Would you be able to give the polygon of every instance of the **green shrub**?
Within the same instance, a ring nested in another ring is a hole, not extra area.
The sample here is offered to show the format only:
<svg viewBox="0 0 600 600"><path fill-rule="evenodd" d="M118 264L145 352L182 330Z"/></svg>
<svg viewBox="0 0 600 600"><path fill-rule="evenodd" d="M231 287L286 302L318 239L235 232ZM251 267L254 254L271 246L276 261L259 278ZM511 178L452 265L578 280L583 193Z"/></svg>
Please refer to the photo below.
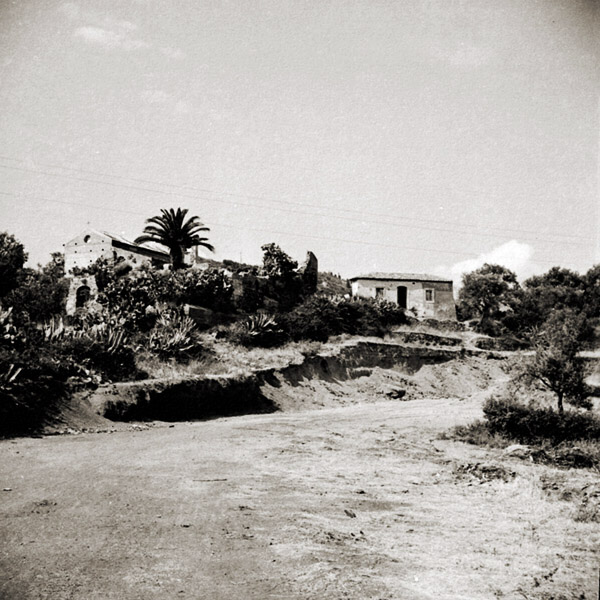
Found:
<svg viewBox="0 0 600 600"><path fill-rule="evenodd" d="M106 307L110 313L122 320L126 329L131 332L136 331L149 332L154 326L158 317L158 311L156 307L158 303L169 303L175 305L186 303L201 306L219 311L231 310L233 289L232 281L222 270L210 268L204 271L190 269L171 272L156 271L148 268L142 268L132 272L126 276L110 281L98 297L98 301Z"/></svg>
<svg viewBox="0 0 600 600"><path fill-rule="evenodd" d="M172 359L182 362L201 353L202 348L197 336L197 328L194 322L190 317L180 314L177 310L162 308L159 317L148 339L148 348L162 359Z"/></svg>
<svg viewBox="0 0 600 600"><path fill-rule="evenodd" d="M319 296L313 296L289 312L280 314L277 319L288 336L295 341L305 340L326 341L330 335L340 334L343 330L340 315L336 304L331 299Z"/></svg>
<svg viewBox="0 0 600 600"><path fill-rule="evenodd" d="M499 351L515 351L527 349L530 345L514 336L505 335L505 336L494 338L489 338L481 337L474 340L474 346L482 350Z"/></svg>
<svg viewBox="0 0 600 600"><path fill-rule="evenodd" d="M74 376L85 376L84 370L69 357L63 356L54 345L46 343L41 331L33 329L19 330L17 336L0 338L0 434L22 433L38 429L43 422L52 416L59 402L67 397L68 391L67 379Z"/></svg>
<svg viewBox="0 0 600 600"><path fill-rule="evenodd" d="M121 344L112 347L109 340L98 341L82 336L64 340L55 344L58 353L63 357L67 357L73 362L87 371L86 376L90 373L96 373L111 381L125 381L137 378L138 372L135 361L135 352L129 346Z"/></svg>
<svg viewBox="0 0 600 600"><path fill-rule="evenodd" d="M483 406L483 410L489 431L517 441L521 443L533 443L546 440L555 443L572 440L600 440L600 419L592 414L573 411L565 411L562 415L549 408L528 406L510 397L490 397Z"/></svg>
<svg viewBox="0 0 600 600"><path fill-rule="evenodd" d="M41 271L30 269L23 269L17 279L17 285L4 299L5 304L13 307L16 321L24 325L30 322L42 322L50 318L54 315L64 313L69 284L67 280L63 278L57 279Z"/></svg>
<svg viewBox="0 0 600 600"><path fill-rule="evenodd" d="M263 306L265 295L265 284L261 285L261 280L253 274L246 274L241 279L242 292L237 302L238 308L243 311L248 312L254 312Z"/></svg>
<svg viewBox="0 0 600 600"><path fill-rule="evenodd" d="M120 320L128 331L149 331L153 326L157 317L157 313L153 308L156 302L162 300L168 287L165 283L165 274L147 269L139 269L126 276L110 281L98 296L98 301L107 308L108 312Z"/></svg>
<svg viewBox="0 0 600 600"><path fill-rule="evenodd" d="M250 315L246 320L235 324L230 331L229 338L232 342L248 347L259 347L268 348L278 346L285 342L287 338L286 334L279 326L275 319L265 314Z"/></svg>
<svg viewBox="0 0 600 600"><path fill-rule="evenodd" d="M222 269L210 268L202 271L195 269L180 270L169 274L165 282L167 287L164 291L162 299L166 301L171 300L178 304L185 303L205 307L216 311L225 312L231 310L232 306L233 286L231 279Z"/></svg>
<svg viewBox="0 0 600 600"><path fill-rule="evenodd" d="M352 335L382 336L389 331L390 326L406 323L406 317L403 310L396 305L388 302L381 302L365 299L339 299L314 295L288 313L281 314L279 319L284 330L293 340L297 341L305 339L324 342L331 336L344 333Z"/></svg>

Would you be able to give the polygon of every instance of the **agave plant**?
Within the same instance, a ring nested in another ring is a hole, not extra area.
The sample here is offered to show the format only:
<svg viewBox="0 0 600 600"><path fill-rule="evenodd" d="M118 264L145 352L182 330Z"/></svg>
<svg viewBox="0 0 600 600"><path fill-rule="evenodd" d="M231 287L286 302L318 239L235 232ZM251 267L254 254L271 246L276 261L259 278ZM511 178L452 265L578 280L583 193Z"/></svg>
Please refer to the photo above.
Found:
<svg viewBox="0 0 600 600"><path fill-rule="evenodd" d="M272 317L263 313L251 315L244 321L236 325L233 330L232 339L237 343L247 346L253 346L270 347L275 346L282 342L285 337L285 333L279 326L276 320Z"/></svg>
<svg viewBox="0 0 600 600"><path fill-rule="evenodd" d="M75 339L88 341L91 345L95 345L99 347L110 354L114 354L118 350L125 344L127 340L123 329L117 326L105 322L95 323L90 319L82 319L79 324L78 328L66 326L61 316L56 316L43 325L44 338L48 341L52 342Z"/></svg>
<svg viewBox="0 0 600 600"><path fill-rule="evenodd" d="M245 331L249 335L261 335L267 332L274 332L279 330L278 324L274 318L264 313L260 313L256 315L250 315L242 325Z"/></svg>
<svg viewBox="0 0 600 600"><path fill-rule="evenodd" d="M72 337L71 332L65 327L62 316L56 316L42 326L45 340L50 341L56 341L70 337Z"/></svg>
<svg viewBox="0 0 600 600"><path fill-rule="evenodd" d="M163 357L182 357L198 347L195 337L196 329L196 324L190 317L174 312L167 310L162 310L149 339L149 347Z"/></svg>
<svg viewBox="0 0 600 600"><path fill-rule="evenodd" d="M13 307L4 310L0 304L0 334L3 343L13 346L19 333L13 323L12 316Z"/></svg>
<svg viewBox="0 0 600 600"><path fill-rule="evenodd" d="M92 326L86 333L88 338L94 343L99 345L110 354L114 354L118 350L126 343L127 339L124 330L118 327L105 323L100 323Z"/></svg>
<svg viewBox="0 0 600 600"><path fill-rule="evenodd" d="M13 383L22 371L22 367L17 367L13 364L10 364L8 368L5 372L0 373L0 388L5 388L9 386Z"/></svg>

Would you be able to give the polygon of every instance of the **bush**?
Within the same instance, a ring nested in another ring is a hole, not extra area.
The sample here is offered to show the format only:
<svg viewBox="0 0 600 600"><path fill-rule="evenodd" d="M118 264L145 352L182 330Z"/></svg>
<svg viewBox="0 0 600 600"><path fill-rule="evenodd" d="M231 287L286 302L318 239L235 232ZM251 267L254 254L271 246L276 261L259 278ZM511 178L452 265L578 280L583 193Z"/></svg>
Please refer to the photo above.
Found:
<svg viewBox="0 0 600 600"><path fill-rule="evenodd" d="M67 357L75 364L90 372L94 372L111 381L123 381L135 379L138 373L135 361L135 353L132 348L124 344L120 344L115 347L111 347L109 342L105 342L84 337L77 337L59 341L54 344L56 352L63 358Z"/></svg>
<svg viewBox="0 0 600 600"><path fill-rule="evenodd" d="M0 297L4 297L9 292L16 287L19 274L23 268L28 256L24 249L24 246L12 235L6 232L0 232Z"/></svg>
<svg viewBox="0 0 600 600"><path fill-rule="evenodd" d="M280 314L277 319L289 337L295 341L310 340L326 342L330 335L340 334L343 330L339 309L336 304L328 298L316 296L310 298L289 312Z"/></svg>
<svg viewBox="0 0 600 600"><path fill-rule="evenodd" d="M265 295L265 286L264 282L261 286L261 280L253 274L246 274L241 279L242 292L237 302L238 308L243 311L248 312L254 312L263 306Z"/></svg>
<svg viewBox="0 0 600 600"><path fill-rule="evenodd" d="M496 338L487 338L481 337L474 340L475 347L483 350L496 351L513 351L526 350L529 346L527 343L512 336L504 336Z"/></svg>
<svg viewBox="0 0 600 600"><path fill-rule="evenodd" d="M156 302L162 299L166 290L165 279L165 274L147 269L139 269L126 276L110 281L106 286L103 292L98 295L98 302L107 308L108 312L120 320L128 331L149 331L153 326L157 317L157 313L153 308Z"/></svg>
<svg viewBox="0 0 600 600"><path fill-rule="evenodd" d="M278 318L285 332L295 341L303 340L326 341L331 336L345 333L352 335L384 336L389 330L389 326L407 323L406 317L403 310L391 303L362 299L339 299L314 295L288 313L281 314Z"/></svg>
<svg viewBox="0 0 600 600"><path fill-rule="evenodd" d="M225 312L231 310L232 306L233 286L231 279L222 269L209 268L203 271L194 269L180 270L172 273L166 280L166 288L163 292L163 300L171 300L178 304L185 303L205 307L217 311Z"/></svg>
<svg viewBox="0 0 600 600"><path fill-rule="evenodd" d="M155 324L158 314L157 303L189 304L202 306L213 310L226 311L230 309L233 290L231 279L221 270L212 268L202 271L193 269L165 272L143 268L134 271L128 275L111 281L107 284L103 292L99 294L98 301L109 309L111 313L122 320L127 330L131 332L136 331L149 332Z"/></svg>
<svg viewBox="0 0 600 600"><path fill-rule="evenodd" d="M151 351L155 353L162 359L174 359L179 362L183 362L201 353L202 349L197 336L197 329L193 320L189 317L181 314L177 310L163 308L156 323L148 338L148 345Z"/></svg>
<svg viewBox="0 0 600 600"><path fill-rule="evenodd" d="M593 414L570 411L565 411L562 415L549 408L528 406L511 397L491 397L484 403L483 410L489 431L493 434L498 434L522 443L533 443L541 441L549 441L555 444L565 441L580 440L600 440L600 419Z"/></svg>
<svg viewBox="0 0 600 600"><path fill-rule="evenodd" d="M4 335L0 340L0 434L21 433L37 430L43 422L52 415L57 405L68 393L67 381L69 377L83 373L82 369L71 359L60 354L53 345L48 345L45 341L42 332L32 329L26 331L11 329L11 335Z"/></svg>
<svg viewBox="0 0 600 600"><path fill-rule="evenodd" d="M17 277L17 286L4 298L4 303L13 307L16 320L19 324L25 325L30 322L42 322L50 318L54 315L64 313L69 285L67 280L63 278L57 279L43 272L30 269L23 269Z"/></svg>
<svg viewBox="0 0 600 600"><path fill-rule="evenodd" d="M230 331L229 338L232 342L248 347L259 347L268 348L278 346L285 342L288 336L285 333L279 326L275 319L264 314L252 315L242 322L235 324Z"/></svg>

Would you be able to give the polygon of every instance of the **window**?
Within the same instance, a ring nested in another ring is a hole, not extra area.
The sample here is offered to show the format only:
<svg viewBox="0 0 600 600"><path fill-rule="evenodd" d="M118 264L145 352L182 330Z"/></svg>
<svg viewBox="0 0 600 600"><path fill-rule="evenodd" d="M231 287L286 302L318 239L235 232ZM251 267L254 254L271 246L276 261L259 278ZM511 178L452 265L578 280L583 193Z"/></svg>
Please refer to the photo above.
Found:
<svg viewBox="0 0 600 600"><path fill-rule="evenodd" d="M384 295L384 288L380 287L376 287L375 290L375 298L378 299L383 299Z"/></svg>
<svg viewBox="0 0 600 600"><path fill-rule="evenodd" d="M433 302L434 300L434 290L432 289L426 289L425 292L425 301L428 302Z"/></svg>

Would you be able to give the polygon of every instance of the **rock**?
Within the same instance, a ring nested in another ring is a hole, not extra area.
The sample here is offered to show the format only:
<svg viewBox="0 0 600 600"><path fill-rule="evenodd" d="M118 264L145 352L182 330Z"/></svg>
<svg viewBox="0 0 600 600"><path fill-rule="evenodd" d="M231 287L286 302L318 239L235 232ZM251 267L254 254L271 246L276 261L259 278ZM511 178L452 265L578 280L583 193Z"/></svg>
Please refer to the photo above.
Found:
<svg viewBox="0 0 600 600"><path fill-rule="evenodd" d="M403 399L406 394L406 390L402 389L392 389L386 393L386 396L392 399Z"/></svg>
<svg viewBox="0 0 600 600"><path fill-rule="evenodd" d="M532 448L528 446L519 444L514 444L507 447L503 452L503 456L511 456L519 458L525 459L530 457L532 453Z"/></svg>

